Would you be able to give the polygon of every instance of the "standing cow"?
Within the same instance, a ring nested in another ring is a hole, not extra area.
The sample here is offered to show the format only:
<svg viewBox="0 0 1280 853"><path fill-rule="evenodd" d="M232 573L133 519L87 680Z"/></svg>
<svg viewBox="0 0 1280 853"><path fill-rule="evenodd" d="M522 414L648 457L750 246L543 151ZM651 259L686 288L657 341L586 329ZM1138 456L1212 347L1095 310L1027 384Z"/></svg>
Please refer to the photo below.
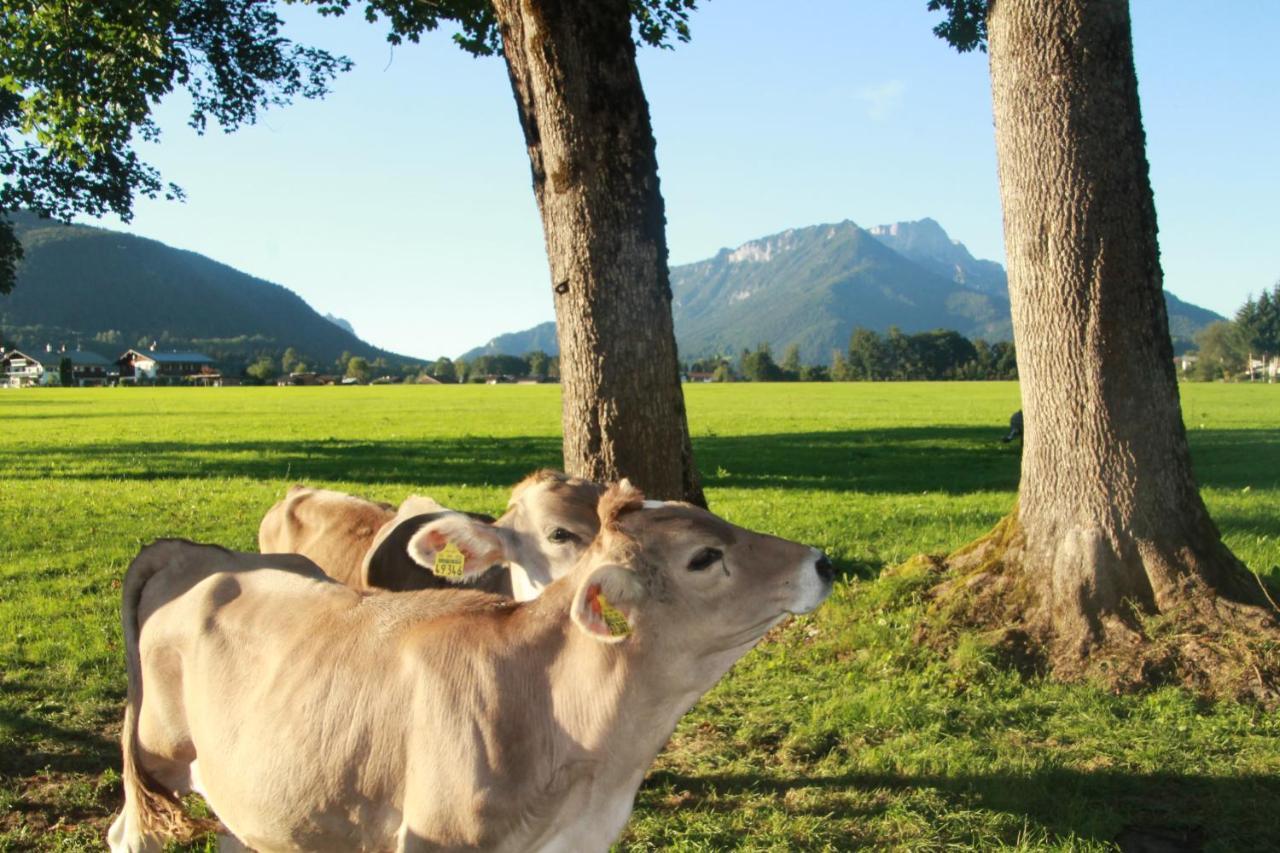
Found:
<svg viewBox="0 0 1280 853"><path fill-rule="evenodd" d="M832 564L816 549L741 529L691 505L649 503L625 482L610 489L598 504L602 529L573 571L531 602L519 603L471 591L440 590L367 596L331 580L302 557L244 554L169 539L145 548L125 574L122 612L129 680L123 735L125 806L108 833L116 853L155 849L178 816L177 796L198 790L236 839L254 849L566 851L606 850L625 825L644 774L688 708L770 629L791 614L813 611L832 590Z"/></svg>

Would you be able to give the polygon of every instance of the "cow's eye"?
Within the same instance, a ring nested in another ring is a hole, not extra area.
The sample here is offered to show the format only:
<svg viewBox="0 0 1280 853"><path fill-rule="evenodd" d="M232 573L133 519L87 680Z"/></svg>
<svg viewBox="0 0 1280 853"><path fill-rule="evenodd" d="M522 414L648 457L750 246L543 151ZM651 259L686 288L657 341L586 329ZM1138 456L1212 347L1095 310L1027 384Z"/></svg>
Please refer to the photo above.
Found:
<svg viewBox="0 0 1280 853"><path fill-rule="evenodd" d="M704 548L693 557L688 566L689 571L701 571L706 569L723 558L723 552L715 548Z"/></svg>
<svg viewBox="0 0 1280 853"><path fill-rule="evenodd" d="M561 544L569 542L576 541L578 537L569 531L560 527L551 530L547 537L549 541L557 544Z"/></svg>

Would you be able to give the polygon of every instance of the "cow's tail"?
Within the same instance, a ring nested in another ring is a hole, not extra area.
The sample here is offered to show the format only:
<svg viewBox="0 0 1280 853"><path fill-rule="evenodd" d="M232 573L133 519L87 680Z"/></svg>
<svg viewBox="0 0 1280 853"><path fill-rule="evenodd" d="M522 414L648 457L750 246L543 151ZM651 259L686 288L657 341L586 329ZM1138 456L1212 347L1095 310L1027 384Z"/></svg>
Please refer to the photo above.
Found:
<svg viewBox="0 0 1280 853"><path fill-rule="evenodd" d="M127 673L127 698L121 739L123 763L122 779L125 797L124 809L110 831L109 840L113 850L160 850L157 836L179 835L186 825L180 802L174 794L149 775L140 762L138 730L143 694L142 671L139 646L140 630L138 615L142 594L147 583L168 566L173 555L174 542L162 540L144 548L129 566L123 582L122 623Z"/></svg>

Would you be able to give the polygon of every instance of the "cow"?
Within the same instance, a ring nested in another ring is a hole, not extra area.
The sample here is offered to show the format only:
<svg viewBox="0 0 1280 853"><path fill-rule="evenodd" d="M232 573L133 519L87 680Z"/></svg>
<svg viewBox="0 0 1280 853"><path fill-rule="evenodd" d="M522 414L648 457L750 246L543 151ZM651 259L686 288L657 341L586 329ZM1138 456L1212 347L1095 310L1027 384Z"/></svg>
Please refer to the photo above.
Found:
<svg viewBox="0 0 1280 853"><path fill-rule="evenodd" d="M502 559L504 554L483 544L477 549L472 531L476 518L449 510L418 512L408 500L397 515L383 527L365 555L360 569L359 580L361 588L401 591L458 587L475 589L514 598L512 567L504 563L486 564L487 558ZM455 574L438 574L435 557L451 537L462 552L463 564ZM576 560L580 550L565 554L566 560ZM522 588L525 601L536 596L536 591L531 594ZM494 519L490 518L481 529L492 528ZM429 530L440 531L435 542ZM453 527L452 531L444 532L441 527ZM461 550L470 545L472 550Z"/></svg>
<svg viewBox="0 0 1280 853"><path fill-rule="evenodd" d="M259 527L259 552L264 553L289 553L307 556L333 578L350 585L358 585L361 564L380 529L396 516L396 509L391 504L370 501L340 492L293 485L284 497L267 511ZM418 498L429 502L436 511L444 509L432 500Z"/></svg>
<svg viewBox="0 0 1280 853"><path fill-rule="evenodd" d="M468 590L363 593L333 581L302 556L244 554L178 540L163 540L144 548L125 573L122 612L129 686L122 735L124 806L108 832L112 851L158 850L165 834L182 821L178 797L197 790L238 843L254 849L605 851L626 826L642 778L683 714L771 629L792 614L812 612L830 594L835 571L818 549L740 528L692 505L649 502L625 481L610 488L599 502L600 531L573 570L528 603Z"/></svg>
<svg viewBox="0 0 1280 853"><path fill-rule="evenodd" d="M406 518L451 512L430 497L412 494L397 509L390 505L335 491L295 485L288 490L285 497L270 508L260 524L258 540L260 553L297 553L309 558L334 579L358 588L368 588L367 563L371 549L385 538L392 528ZM485 514L467 512L461 514L483 524L492 524L496 519ZM431 576L429 563L424 575Z"/></svg>
<svg viewBox="0 0 1280 853"><path fill-rule="evenodd" d="M448 511L431 499L413 495L397 511L343 494L344 502L328 497L339 493L323 492L324 503L312 500L314 508L305 516L295 507L319 491L296 487L264 517L259 534L259 551L300 553L311 558L329 574L355 588L418 589L446 585L432 571L436 552L452 542L465 556L464 583L495 592L505 591L519 600L529 600L571 567L595 535L597 528L596 504L603 489L597 483L542 469L515 486L506 512L495 521L486 516ZM365 519L383 519L373 534L367 534ZM505 578L500 570L487 570L495 564L505 564L510 571ZM358 517L363 522L357 526L351 520Z"/></svg>

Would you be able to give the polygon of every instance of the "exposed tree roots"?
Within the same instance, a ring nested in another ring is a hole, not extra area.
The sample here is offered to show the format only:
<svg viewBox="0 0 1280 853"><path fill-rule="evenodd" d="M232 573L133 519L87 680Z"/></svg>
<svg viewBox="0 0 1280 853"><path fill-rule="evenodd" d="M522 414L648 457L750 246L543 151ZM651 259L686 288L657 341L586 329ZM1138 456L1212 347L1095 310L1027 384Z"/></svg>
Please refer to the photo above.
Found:
<svg viewBox="0 0 1280 853"><path fill-rule="evenodd" d="M1275 605L1276 594L1222 549L1231 565L1224 575L1231 589L1213 589L1196 574L1185 571L1175 590L1166 589L1146 602L1127 598L1110 612L1084 612L1089 609L1048 605L1047 573L1029 565L1028 550L1015 510L985 536L946 557L921 555L904 564L937 575L928 595L928 607L915 632L916 641L946 651L964 634L981 634L1002 662L1029 675L1046 675L1065 681L1090 681L1121 692L1164 685L1181 685L1208 699L1244 699L1270 707L1280 706L1280 611Z"/></svg>

